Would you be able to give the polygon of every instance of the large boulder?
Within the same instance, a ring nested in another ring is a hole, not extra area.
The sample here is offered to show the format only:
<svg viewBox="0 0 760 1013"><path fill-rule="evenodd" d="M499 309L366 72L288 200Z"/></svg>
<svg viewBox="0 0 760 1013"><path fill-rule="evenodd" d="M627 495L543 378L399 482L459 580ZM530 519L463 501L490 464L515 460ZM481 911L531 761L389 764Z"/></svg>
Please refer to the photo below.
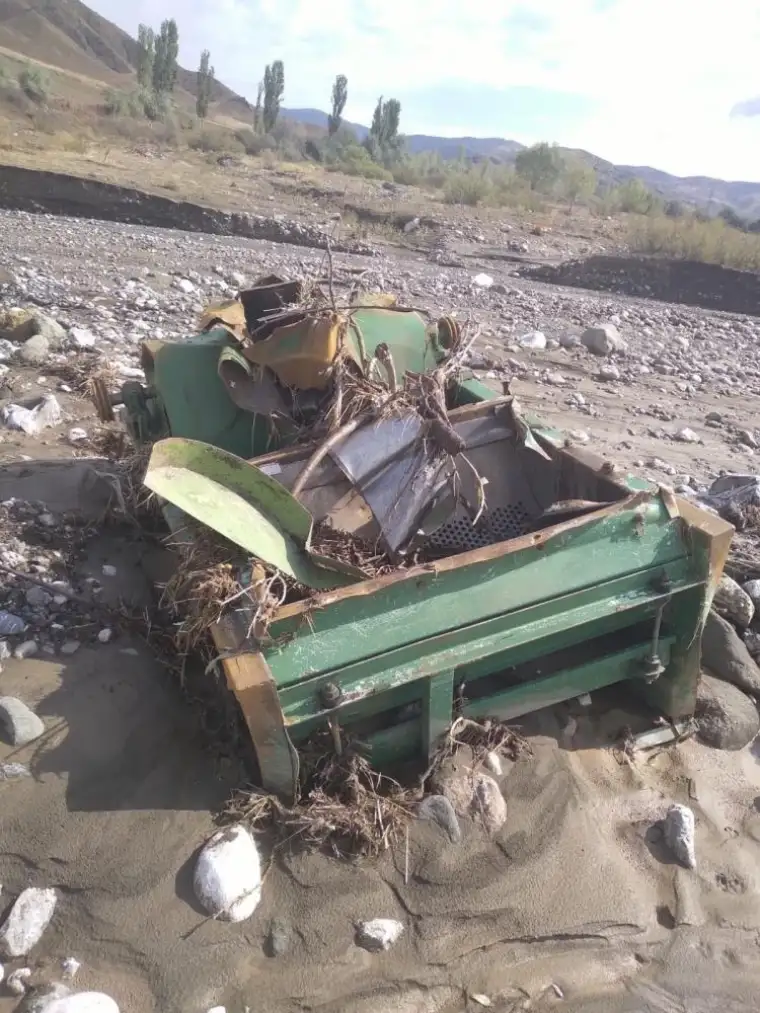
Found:
<svg viewBox="0 0 760 1013"><path fill-rule="evenodd" d="M732 625L711 610L702 637L702 664L712 675L735 686L754 697L760 698L760 670L750 654L746 646Z"/></svg>
<svg viewBox="0 0 760 1013"><path fill-rule="evenodd" d="M625 342L614 324L604 324L599 326L587 328L581 337L582 344L593 354L600 356L607 356L617 352L626 352Z"/></svg>
<svg viewBox="0 0 760 1013"><path fill-rule="evenodd" d="M718 749L735 751L744 748L755 738L760 730L760 716L755 705L747 695L732 685L703 673L700 684L695 714L698 738L706 744Z"/></svg>

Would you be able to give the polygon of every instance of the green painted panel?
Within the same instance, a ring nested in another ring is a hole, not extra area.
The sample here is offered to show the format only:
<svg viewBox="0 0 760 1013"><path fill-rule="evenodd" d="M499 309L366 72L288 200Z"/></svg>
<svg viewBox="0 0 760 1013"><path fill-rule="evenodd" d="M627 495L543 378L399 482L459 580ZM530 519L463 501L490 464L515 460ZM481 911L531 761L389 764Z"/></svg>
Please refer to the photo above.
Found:
<svg viewBox="0 0 760 1013"><path fill-rule="evenodd" d="M433 566L386 585L371 594L331 601L328 607L313 609L306 623L301 617L272 624L271 635L294 634L289 641L265 652L275 680L281 687L415 641L566 594L645 569L664 566L687 555L678 523L670 520L660 500L653 500L647 507L643 530L635 528L632 511L601 519L591 518L581 526L569 529L538 545L436 574Z"/></svg>
<svg viewBox="0 0 760 1013"><path fill-rule="evenodd" d="M456 669L458 677L471 681L522 663L653 618L663 598L645 585L655 571L649 571L643 575L612 582L605 587L585 591L503 615L392 650L379 653L370 658L279 689L280 700L287 723L297 723L321 712L319 689L326 682L337 682L351 703L393 693L394 705L399 687L452 668ZM685 564L677 564L669 570L676 591L683 587ZM640 586L634 590L624 590L637 582Z"/></svg>

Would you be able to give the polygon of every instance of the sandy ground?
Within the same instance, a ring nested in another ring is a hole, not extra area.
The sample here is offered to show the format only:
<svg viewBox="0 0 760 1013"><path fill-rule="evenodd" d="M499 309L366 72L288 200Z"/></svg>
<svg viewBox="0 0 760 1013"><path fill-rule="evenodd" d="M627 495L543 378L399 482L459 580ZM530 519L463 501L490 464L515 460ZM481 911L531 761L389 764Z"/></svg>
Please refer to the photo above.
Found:
<svg viewBox="0 0 760 1013"><path fill-rule="evenodd" d="M24 886L54 886L60 897L55 919L29 961L36 983L56 980L64 957L83 961L76 984L113 994L123 1013L201 1013L223 1004L228 1013L298 1011L337 1013L456 1013L485 1008L470 996L486 996L499 1013L552 1010L623 1013L750 1013L760 991L760 754L714 752L691 741L623 762L614 746L622 726L645 727L619 690L597 695L591 711L572 703L523 722L534 752L506 770L502 784L508 807L507 823L493 840L471 824L456 847L434 826L416 822L410 836L408 884L402 853L385 854L378 862L350 863L259 842L266 866L262 903L250 921L235 926L206 919L190 890L194 856L215 827L214 817L243 777L241 769L213 746L202 707L192 704L142 643L118 637L110 645L84 646L72 657L3 662L0 692L26 700L46 722L46 735L32 746L15 751L0 742L0 759L29 763L33 777L0 783L0 917ZM566 394L528 375L515 386L523 405L556 425L589 431L594 449L632 468L636 459L666 452L670 468L706 479L723 467L753 470L753 455L703 423L712 408L744 426L756 419L755 376L729 398L709 387L679 401L673 378L643 376L635 386L600 387L591 374L597 365L573 353L548 352L526 358L542 369L557 367L600 408L596 417L566 406ZM71 424L93 428L93 410L81 398L61 394L67 422L37 441L4 433L2 460L72 456L65 434ZM697 871L680 869L663 849L655 826L675 800L692 806L697 816ZM135 603L152 591L132 544L105 539L94 543L81 566L117 561L123 592ZM89 492L66 487L59 474L31 487L17 467L9 484L0 479L0 499L14 494L68 510L75 492L93 509ZM655 402L676 404L677 424L693 425L705 442L694 447L666 442L648 431L659 420L634 418L632 409ZM355 921L375 917L398 918L406 931L389 953L371 955L354 944ZM17 372L16 398L58 388L57 379L32 369ZM287 953L273 958L267 942L274 922L289 936ZM19 1008L0 986L0 1013ZM565 293L572 310L589 296ZM563 731L572 715L578 723L572 739Z"/></svg>
<svg viewBox="0 0 760 1013"><path fill-rule="evenodd" d="M9 897L28 885L55 886L60 898L54 921L32 958L36 980L51 980L61 959L73 955L83 963L76 984L106 990L130 1013L189 1013L223 1003L231 1013L303 1009L347 1013L477 1010L469 995L487 995L497 1010L753 1010L760 985L760 767L751 752L717 753L691 743L624 761L611 746L616 730L633 718L619 707L620 695L599 699L591 712L575 704L534 715L525 723L534 754L515 763L501 781L509 806L507 823L493 840L473 825L465 825L463 842L454 847L434 825L416 823L410 836L409 883L404 882L404 854L387 854L378 862L349 863L284 849L268 857L262 902L251 921L234 926L205 919L191 892L193 858L235 782L235 772L218 765L187 703L144 647L121 640L96 649L84 648L65 666L55 661L9 662L2 675L3 692L25 698L46 721L47 736L26 750L0 749L0 758L30 763L33 778L0 785L3 825L0 879ZM693 806L697 816L697 872L673 864L653 828L673 799ZM369 954L354 944L354 921L374 917L398 917L407 931L388 954ZM279 959L267 956L267 936L274 919L290 934L289 951ZM561 732L572 712L579 726L571 741ZM2 998L1 1013L15 1009L15 1001Z"/></svg>

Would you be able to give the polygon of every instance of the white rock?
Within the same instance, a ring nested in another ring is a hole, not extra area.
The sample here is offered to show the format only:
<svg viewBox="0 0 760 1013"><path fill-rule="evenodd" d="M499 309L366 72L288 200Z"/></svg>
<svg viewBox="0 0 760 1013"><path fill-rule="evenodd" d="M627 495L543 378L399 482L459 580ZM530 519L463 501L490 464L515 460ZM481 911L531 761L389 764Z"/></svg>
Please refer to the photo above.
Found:
<svg viewBox="0 0 760 1013"><path fill-rule="evenodd" d="M581 337L582 344L594 354L601 356L607 356L615 352L623 352L626 348L625 343L614 324L609 323L596 327L588 328Z"/></svg>
<svg viewBox="0 0 760 1013"><path fill-rule="evenodd" d="M28 640L16 647L13 653L14 658L18 660L22 660L35 654L38 649L38 645L36 641L32 640Z"/></svg>
<svg viewBox="0 0 760 1013"><path fill-rule="evenodd" d="M186 294L190 294L195 291L195 287L193 283L188 279L180 278L175 282L175 286L179 289Z"/></svg>
<svg viewBox="0 0 760 1013"><path fill-rule="evenodd" d="M500 788L496 781L489 774L479 773L473 777L473 796L470 810L473 818L480 820L489 832L494 832L501 828L507 819L507 805Z"/></svg>
<svg viewBox="0 0 760 1013"><path fill-rule="evenodd" d="M104 564L102 567L102 575L109 577L115 577L117 574L117 569L115 566L108 564Z"/></svg>
<svg viewBox="0 0 760 1013"><path fill-rule="evenodd" d="M36 435L46 428L57 426L62 421L63 415L60 405L54 395L45 395L40 402L32 409L14 404L5 406L2 411L4 421L9 428L19 430L31 435Z"/></svg>
<svg viewBox="0 0 760 1013"><path fill-rule="evenodd" d="M208 1010L208 1013L227 1013L226 1008L227 1007L217 1006Z"/></svg>
<svg viewBox="0 0 760 1013"><path fill-rule="evenodd" d="M415 217L406 223L403 228L404 233L408 234L413 232L420 228L421 221L419 217Z"/></svg>
<svg viewBox="0 0 760 1013"><path fill-rule="evenodd" d="M100 630L97 636L98 641L103 644L109 643L112 638L113 633L110 628L105 628Z"/></svg>
<svg viewBox="0 0 760 1013"><path fill-rule="evenodd" d="M239 272L231 272L227 279L228 284L234 288L239 289L244 289L247 283L246 276Z"/></svg>
<svg viewBox="0 0 760 1013"><path fill-rule="evenodd" d="M699 443L700 441L698 434L688 427L683 427L674 434L675 439L680 442L692 444Z"/></svg>
<svg viewBox="0 0 760 1013"><path fill-rule="evenodd" d="M15 996L20 997L25 995L27 990L27 983L31 977L32 973L31 969L27 967L22 967L12 972L8 977L6 983L6 989Z"/></svg>
<svg viewBox="0 0 760 1013"><path fill-rule="evenodd" d="M484 764L487 770L493 775L497 777L501 776L503 772L501 758L497 752L493 751L489 751L486 755L484 760Z"/></svg>
<svg viewBox="0 0 760 1013"><path fill-rule="evenodd" d="M81 349L93 347L96 343L96 337L91 331L85 328L75 327L68 332L68 343L73 347Z"/></svg>
<svg viewBox="0 0 760 1013"><path fill-rule="evenodd" d="M620 371L612 362L601 367L599 371L599 379L603 381L610 381L619 380L621 376Z"/></svg>
<svg viewBox="0 0 760 1013"><path fill-rule="evenodd" d="M751 580L743 585L743 589L747 595L748 594L756 608L760 601L760 580Z"/></svg>
<svg viewBox="0 0 760 1013"><path fill-rule="evenodd" d="M580 346L580 339L577 335L571 334L562 334L559 340L561 347L568 349Z"/></svg>
<svg viewBox="0 0 760 1013"><path fill-rule="evenodd" d="M74 957L64 958L61 963L64 976L69 980L73 980L81 966L81 962Z"/></svg>
<svg viewBox="0 0 760 1013"><path fill-rule="evenodd" d="M357 941L359 945L368 950L374 952L386 950L398 940L404 931L404 926L398 921L390 919L375 919L357 924Z"/></svg>
<svg viewBox="0 0 760 1013"><path fill-rule="evenodd" d="M479 273L472 278L472 284L481 288L490 288L494 283L494 279L490 276L484 273Z"/></svg>
<svg viewBox="0 0 760 1013"><path fill-rule="evenodd" d="M685 806L676 804L669 809L664 822L664 834L665 842L677 860L683 865L691 869L696 868L695 843L695 818L692 810Z"/></svg>
<svg viewBox="0 0 760 1013"><path fill-rule="evenodd" d="M4 610L0 610L0 636L10 636L22 633L27 627L26 622L21 618Z"/></svg>
<svg viewBox="0 0 760 1013"><path fill-rule="evenodd" d="M58 986L45 996L35 1000L30 1008L30 1013L119 1013L119 1008L115 1001L106 994L98 992L87 992L73 993L64 987Z"/></svg>
<svg viewBox="0 0 760 1013"><path fill-rule="evenodd" d="M0 966L0 984L3 980L5 975L5 971L4 967L1 963Z"/></svg>
<svg viewBox="0 0 760 1013"><path fill-rule="evenodd" d="M718 613L742 627L748 627L752 621L755 611L755 605L750 595L735 581L724 573L715 591L713 599L713 606Z"/></svg>
<svg viewBox="0 0 760 1013"><path fill-rule="evenodd" d="M13 958L24 956L38 943L53 917L57 901L57 897L54 889L27 888L19 896L14 904L8 917L0 930L0 954L6 957Z"/></svg>
<svg viewBox="0 0 760 1013"><path fill-rule="evenodd" d="M70 429L67 435L68 441L73 444L79 443L88 439L88 434L86 430L82 428L77 427Z"/></svg>
<svg viewBox="0 0 760 1013"><path fill-rule="evenodd" d="M220 831L213 836L202 849L197 861L194 874L194 889L199 902L214 917L233 922L239 922L251 917L261 898L261 875L260 860L253 837L245 827L238 825Z"/></svg>
<svg viewBox="0 0 760 1013"><path fill-rule="evenodd" d="M547 344L547 340L545 334L540 331L533 331L525 334L517 339L522 347L537 350L542 350L546 348Z"/></svg>

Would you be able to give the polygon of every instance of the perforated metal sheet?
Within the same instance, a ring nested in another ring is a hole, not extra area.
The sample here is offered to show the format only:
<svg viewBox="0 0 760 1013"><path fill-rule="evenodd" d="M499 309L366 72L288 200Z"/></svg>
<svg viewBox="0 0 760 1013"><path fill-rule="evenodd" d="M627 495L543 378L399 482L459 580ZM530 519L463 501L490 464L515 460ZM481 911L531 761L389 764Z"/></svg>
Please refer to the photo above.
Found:
<svg viewBox="0 0 760 1013"><path fill-rule="evenodd" d="M468 518L460 513L429 537L428 544L436 549L454 553L480 548L516 537L526 532L530 527L532 515L522 502L515 502L508 505L494 508L474 526Z"/></svg>

